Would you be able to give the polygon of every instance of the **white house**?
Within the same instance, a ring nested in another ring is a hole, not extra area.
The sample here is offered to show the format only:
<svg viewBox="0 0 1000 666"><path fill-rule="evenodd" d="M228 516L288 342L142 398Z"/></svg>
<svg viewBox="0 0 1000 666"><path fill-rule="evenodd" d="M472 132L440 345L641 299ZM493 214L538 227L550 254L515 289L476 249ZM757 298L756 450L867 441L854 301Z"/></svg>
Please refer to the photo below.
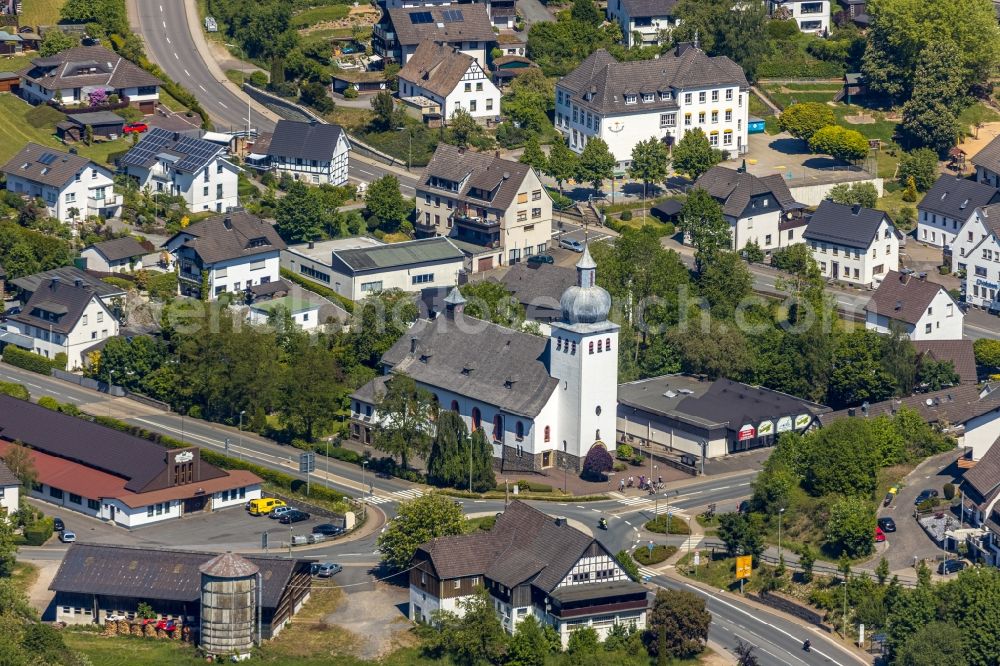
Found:
<svg viewBox="0 0 1000 666"><path fill-rule="evenodd" d="M399 95L401 99L419 108L427 108L426 100L430 100L447 122L459 108L465 110L474 118L493 118L499 116L501 94L481 65L475 58L452 47L429 41L422 42L399 73Z"/></svg>
<svg viewBox="0 0 1000 666"><path fill-rule="evenodd" d="M970 217L974 209L993 203L1000 202L1000 191L996 187L957 176L945 174L939 177L917 206L918 213L917 240L933 246L951 248L960 229Z"/></svg>
<svg viewBox="0 0 1000 666"><path fill-rule="evenodd" d="M341 185L347 182L350 145L346 134L340 126L331 124L285 120L277 121L267 152L271 167L279 176L287 172L292 178L311 184L324 184Z"/></svg>
<svg viewBox="0 0 1000 666"><path fill-rule="evenodd" d="M20 481L2 461L0 461L0 516L4 516L9 515L18 511L20 492Z"/></svg>
<svg viewBox="0 0 1000 666"><path fill-rule="evenodd" d="M8 191L44 200L49 215L65 223L79 221L91 216L106 218L119 216L122 200L122 196L114 192L113 174L108 170L74 153L66 153L33 143L29 143L0 169L6 177Z"/></svg>
<svg viewBox="0 0 1000 666"><path fill-rule="evenodd" d="M487 55L498 40L488 10L489 3L464 3L451 6L444 5L388 8L373 29L372 47L375 53L387 61L405 65L414 54L421 43L429 40L447 45L475 58L482 68L487 68Z"/></svg>
<svg viewBox="0 0 1000 666"><path fill-rule="evenodd" d="M964 276L963 289L966 303L995 311L1000 303L997 292L1000 291L1000 203L976 208L958 233L952 255L953 269Z"/></svg>
<svg viewBox="0 0 1000 666"><path fill-rule="evenodd" d="M298 297L287 296L268 300L255 301L248 307L248 319L252 324L263 325L268 323L271 316L283 310L288 314L296 325L303 330L311 330L319 326L319 305Z"/></svg>
<svg viewBox="0 0 1000 666"><path fill-rule="evenodd" d="M103 241L89 245L81 251L81 256L86 262L86 269L104 273L113 273L130 272L137 266L141 269L142 257L150 252L131 236L127 236L119 238Z"/></svg>
<svg viewBox="0 0 1000 666"><path fill-rule="evenodd" d="M755 243L768 254L773 250L802 242L802 234L805 223L800 214L803 206L794 200L782 176L778 174L759 177L747 172L743 166L736 170L716 165L697 179L695 187L706 190L722 207L723 214L732 229L732 250L742 251L748 243Z"/></svg>
<svg viewBox="0 0 1000 666"><path fill-rule="evenodd" d="M182 197L191 212L213 211L223 212L238 206L238 175L241 169L226 160L226 147L215 143L154 127L131 149L120 160L127 174L136 180L140 188L148 188L153 192Z"/></svg>
<svg viewBox="0 0 1000 666"><path fill-rule="evenodd" d="M829 200L824 200L811 218L803 235L804 240L809 243L813 255L824 277L864 287L876 287L889 272L898 270L902 236L885 212L856 205L852 206L837 204Z"/></svg>
<svg viewBox="0 0 1000 666"><path fill-rule="evenodd" d="M381 359L386 374L404 373L430 392L440 406L457 412L472 430L483 429L493 446L493 453L501 470L538 471L566 467L578 470L588 452L595 447L615 450L615 410L617 402L618 326L607 319L611 304L609 294L595 283L596 265L587 249L577 265L578 283L565 291L561 299L562 319L552 323L550 336L542 337L500 326L464 314L465 300L456 287L445 300L447 311L432 320L418 319ZM363 440L380 417L375 410L388 377L374 379L352 395L352 437Z"/></svg>
<svg viewBox="0 0 1000 666"><path fill-rule="evenodd" d="M829 31L830 23L830 0L768 0L769 11L772 16L781 9L787 10L788 16L796 21L800 32L810 34L825 34Z"/></svg>
<svg viewBox="0 0 1000 666"><path fill-rule="evenodd" d="M136 65L102 46L77 46L52 55L32 59L30 66L19 72L21 94L29 101L36 103L45 103L51 100L67 105L88 103L93 92L99 90L104 92L107 96L116 95L147 114L153 113L159 97L160 80Z"/></svg>
<svg viewBox="0 0 1000 666"><path fill-rule="evenodd" d="M967 272L970 262L974 262L974 254L978 251L980 260L985 256L980 245L988 236L1000 228L1000 202L973 208L965 221L960 227L951 244L951 267L953 273Z"/></svg>
<svg viewBox="0 0 1000 666"><path fill-rule="evenodd" d="M596 51L556 84L555 126L568 137L569 147L576 152L582 152L590 136L603 138L622 169L630 163L632 150L636 143L654 137L673 145L689 131L699 127L713 144L733 159L747 150L749 84L743 70L726 56L710 57L691 44L681 44L671 51L651 60L619 62L603 48Z"/></svg>
<svg viewBox="0 0 1000 666"><path fill-rule="evenodd" d="M278 281L280 277L279 253L287 247L272 225L242 210L237 210L223 215L212 217L189 226L168 239L163 247L170 255L170 269L177 267L180 294L199 297L204 289L209 297L213 299L226 292L237 294L245 293L253 287Z"/></svg>
<svg viewBox="0 0 1000 666"><path fill-rule="evenodd" d="M86 350L101 340L119 335L119 323L115 315L95 292L80 280L70 284L54 278L45 285L40 286L31 296L20 312L7 317L7 330L33 338L33 352L52 359L61 352L67 355L67 369L83 368L86 362Z"/></svg>
<svg viewBox="0 0 1000 666"><path fill-rule="evenodd" d="M668 39L669 32L680 23L676 16L675 9L677 4L676 0L608 0L607 7L608 19L619 24L623 37L623 42L627 47L657 45Z"/></svg>
<svg viewBox="0 0 1000 666"><path fill-rule="evenodd" d="M964 314L959 306L941 285L914 276L912 271L890 271L882 281L865 308L866 318L866 328L884 334L890 333L892 325L897 325L912 341L941 340L962 340Z"/></svg>
<svg viewBox="0 0 1000 666"><path fill-rule="evenodd" d="M974 156L970 160L975 167L976 171L976 178L977 182L991 186L995 188L1000 188L1000 136L997 136Z"/></svg>

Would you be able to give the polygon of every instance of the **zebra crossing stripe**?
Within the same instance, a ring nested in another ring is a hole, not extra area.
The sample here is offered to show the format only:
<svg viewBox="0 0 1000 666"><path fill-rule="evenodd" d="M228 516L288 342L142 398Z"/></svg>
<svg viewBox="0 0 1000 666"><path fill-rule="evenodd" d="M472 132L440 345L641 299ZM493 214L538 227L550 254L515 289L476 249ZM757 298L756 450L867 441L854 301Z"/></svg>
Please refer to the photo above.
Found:
<svg viewBox="0 0 1000 666"><path fill-rule="evenodd" d="M660 575L659 572L654 570L643 567L639 567L639 572L644 576L650 577L654 577Z"/></svg>
<svg viewBox="0 0 1000 666"><path fill-rule="evenodd" d="M369 496L364 498L368 503L373 504L380 504L395 501L391 498L380 496Z"/></svg>
<svg viewBox="0 0 1000 666"><path fill-rule="evenodd" d="M650 503L653 501L645 497L626 497L618 500L618 502L627 505L632 506Z"/></svg>
<svg viewBox="0 0 1000 666"><path fill-rule="evenodd" d="M393 494L399 497L407 499L414 499L422 496L423 492L418 489L411 489L407 490L399 491L394 491Z"/></svg>

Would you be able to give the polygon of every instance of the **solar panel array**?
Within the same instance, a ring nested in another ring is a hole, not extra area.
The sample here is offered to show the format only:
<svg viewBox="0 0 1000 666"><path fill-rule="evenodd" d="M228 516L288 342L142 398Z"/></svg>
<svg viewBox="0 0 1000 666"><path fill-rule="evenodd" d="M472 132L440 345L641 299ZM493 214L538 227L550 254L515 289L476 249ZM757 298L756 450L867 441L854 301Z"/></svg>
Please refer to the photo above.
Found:
<svg viewBox="0 0 1000 666"><path fill-rule="evenodd" d="M433 23L433 18L431 12L416 12L409 15L412 23L416 25L429 23Z"/></svg>
<svg viewBox="0 0 1000 666"><path fill-rule="evenodd" d="M122 158L122 163L127 166L150 167L156 160L156 155L167 151L178 156L178 160L174 168L183 172L194 172L207 165L221 149L217 144L186 136L178 136L175 140L175 133L159 128L154 128Z"/></svg>
<svg viewBox="0 0 1000 666"><path fill-rule="evenodd" d="M41 164L46 165L50 165L58 159L58 155L52 153L46 152L39 157L37 161Z"/></svg>
<svg viewBox="0 0 1000 666"><path fill-rule="evenodd" d="M459 22L463 22L464 18L462 10L445 10L442 15L442 19L444 23Z"/></svg>

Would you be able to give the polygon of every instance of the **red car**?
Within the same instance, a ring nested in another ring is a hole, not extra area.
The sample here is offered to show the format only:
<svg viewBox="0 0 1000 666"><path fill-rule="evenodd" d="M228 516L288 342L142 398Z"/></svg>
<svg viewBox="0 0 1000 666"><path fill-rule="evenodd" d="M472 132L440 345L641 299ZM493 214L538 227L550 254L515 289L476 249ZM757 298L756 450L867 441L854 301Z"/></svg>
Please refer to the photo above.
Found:
<svg viewBox="0 0 1000 666"><path fill-rule="evenodd" d="M125 125L123 130L125 134L134 133L142 133L148 131L149 128L147 124L142 122L136 122L134 123L129 123Z"/></svg>
<svg viewBox="0 0 1000 666"><path fill-rule="evenodd" d="M884 542L886 539L885 533L883 531L880 527L876 526L875 535L875 542Z"/></svg>

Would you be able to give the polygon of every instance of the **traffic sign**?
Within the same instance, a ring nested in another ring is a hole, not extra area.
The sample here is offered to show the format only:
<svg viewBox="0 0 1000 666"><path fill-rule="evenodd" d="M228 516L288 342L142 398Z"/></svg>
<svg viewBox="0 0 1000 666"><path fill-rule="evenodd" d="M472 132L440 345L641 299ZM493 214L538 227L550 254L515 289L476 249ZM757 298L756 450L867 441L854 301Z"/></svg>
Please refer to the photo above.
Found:
<svg viewBox="0 0 1000 666"><path fill-rule="evenodd" d="M309 452L300 454L299 459L299 472L307 474L315 471L315 453Z"/></svg>
<svg viewBox="0 0 1000 666"><path fill-rule="evenodd" d="M736 577L739 579L745 579L751 577L752 567L752 556L748 555L736 557Z"/></svg>

